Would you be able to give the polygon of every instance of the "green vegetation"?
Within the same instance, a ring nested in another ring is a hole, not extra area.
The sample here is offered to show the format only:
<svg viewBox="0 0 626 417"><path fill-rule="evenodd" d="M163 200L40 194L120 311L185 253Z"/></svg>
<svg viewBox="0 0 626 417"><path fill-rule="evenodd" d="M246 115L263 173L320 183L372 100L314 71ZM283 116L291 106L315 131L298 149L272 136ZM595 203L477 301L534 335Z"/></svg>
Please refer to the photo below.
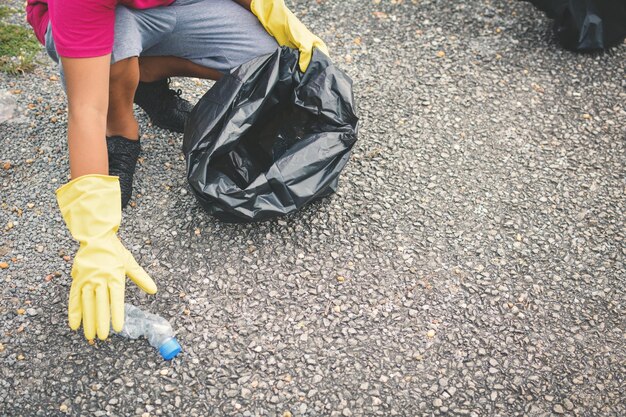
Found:
<svg viewBox="0 0 626 417"><path fill-rule="evenodd" d="M41 49L41 47L30 28L6 23L1 20L0 21L0 71L12 74L19 74L30 71L34 68L36 56ZM0 19L1 19L13 13L13 10L5 6L0 6Z"/></svg>
<svg viewBox="0 0 626 417"><path fill-rule="evenodd" d="M14 10L12 9L7 6L0 6L0 18L3 18L8 16L14 13Z"/></svg>
<svg viewBox="0 0 626 417"><path fill-rule="evenodd" d="M41 47L34 36L31 30L18 25L7 24L0 21L0 71L12 74L17 74L30 71L34 68L35 62L35 58Z"/></svg>

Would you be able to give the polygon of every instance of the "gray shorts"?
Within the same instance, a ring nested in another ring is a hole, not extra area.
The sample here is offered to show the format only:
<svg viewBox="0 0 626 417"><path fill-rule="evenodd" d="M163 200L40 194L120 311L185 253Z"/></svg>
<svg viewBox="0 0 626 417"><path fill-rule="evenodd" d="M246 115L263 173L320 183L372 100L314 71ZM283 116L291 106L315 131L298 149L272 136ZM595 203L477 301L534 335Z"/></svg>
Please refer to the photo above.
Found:
<svg viewBox="0 0 626 417"><path fill-rule="evenodd" d="M205 67L224 72L255 57L274 52L278 46L275 40L268 34L254 15L232 0L176 0L171 6L140 10L117 6L116 11L114 41L111 63L135 56L173 56L183 58ZM52 29L49 25L45 39L47 51L54 61L59 62L52 35Z"/></svg>

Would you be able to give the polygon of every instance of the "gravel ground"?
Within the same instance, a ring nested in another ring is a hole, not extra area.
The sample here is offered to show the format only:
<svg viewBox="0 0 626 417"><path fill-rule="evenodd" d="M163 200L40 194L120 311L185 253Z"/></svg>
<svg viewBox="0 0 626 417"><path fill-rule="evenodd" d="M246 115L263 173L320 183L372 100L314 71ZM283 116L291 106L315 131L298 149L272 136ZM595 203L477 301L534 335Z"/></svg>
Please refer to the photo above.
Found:
<svg viewBox="0 0 626 417"><path fill-rule="evenodd" d="M144 340L128 341L118 337L90 346L66 325L66 310L72 256L78 247L64 227L53 194L68 178L65 99L54 68L45 58L35 72L18 78L0 74L0 85L13 91L20 107L19 118L0 127L0 260L10 265L0 272L0 415L170 416L175 415L297 416L542 415L626 416L625 282L626 140L625 45L606 55L576 55L560 49L551 37L548 21L528 4L512 0L439 1L363 0L298 2L293 7L328 44L336 62L353 77L362 125L359 139L337 195L281 220L251 225L225 225L204 214L186 188L181 149L182 136L152 127L139 110L145 152L136 176L135 207L126 210L120 236L158 283L161 292L150 298L129 284L127 299L171 319L185 352L171 363L162 362ZM177 79L186 97L197 101L210 83Z"/></svg>

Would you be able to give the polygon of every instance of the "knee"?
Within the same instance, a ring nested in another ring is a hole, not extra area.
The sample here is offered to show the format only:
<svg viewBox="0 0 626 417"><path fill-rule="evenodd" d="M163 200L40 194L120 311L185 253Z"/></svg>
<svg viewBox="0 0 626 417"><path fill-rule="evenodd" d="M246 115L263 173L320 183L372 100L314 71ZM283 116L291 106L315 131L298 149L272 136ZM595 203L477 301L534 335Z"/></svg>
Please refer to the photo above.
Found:
<svg viewBox="0 0 626 417"><path fill-rule="evenodd" d="M138 59L139 67L140 81L145 82L151 82L160 80L169 76L169 67L171 66L171 62L177 59L173 57L142 57Z"/></svg>
<svg viewBox="0 0 626 417"><path fill-rule="evenodd" d="M111 65L110 72L110 88L136 88L139 82L139 67L138 60L136 57L130 58L119 61Z"/></svg>

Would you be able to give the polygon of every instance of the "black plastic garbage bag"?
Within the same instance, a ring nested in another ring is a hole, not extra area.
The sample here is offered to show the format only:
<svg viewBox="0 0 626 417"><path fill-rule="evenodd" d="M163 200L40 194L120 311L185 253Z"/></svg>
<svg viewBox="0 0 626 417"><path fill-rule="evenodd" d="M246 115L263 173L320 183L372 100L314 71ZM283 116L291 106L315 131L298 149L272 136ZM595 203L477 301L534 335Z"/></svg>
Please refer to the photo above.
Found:
<svg viewBox="0 0 626 417"><path fill-rule="evenodd" d="M626 0L528 0L536 7L545 12L548 17L554 20L554 33L563 47L573 51L590 51L606 49L619 44L626 38Z"/></svg>
<svg viewBox="0 0 626 417"><path fill-rule="evenodd" d="M187 165L187 177L192 190L202 206L210 213L227 222L244 222L264 220L296 211L311 201L327 196L336 190L340 173L348 161L351 149L357 139L357 125L351 79L336 67L323 53L315 49L309 67L304 74L298 70L299 51L283 48L270 55L256 58L233 70L216 83L197 103L186 125L183 147Z"/></svg>

